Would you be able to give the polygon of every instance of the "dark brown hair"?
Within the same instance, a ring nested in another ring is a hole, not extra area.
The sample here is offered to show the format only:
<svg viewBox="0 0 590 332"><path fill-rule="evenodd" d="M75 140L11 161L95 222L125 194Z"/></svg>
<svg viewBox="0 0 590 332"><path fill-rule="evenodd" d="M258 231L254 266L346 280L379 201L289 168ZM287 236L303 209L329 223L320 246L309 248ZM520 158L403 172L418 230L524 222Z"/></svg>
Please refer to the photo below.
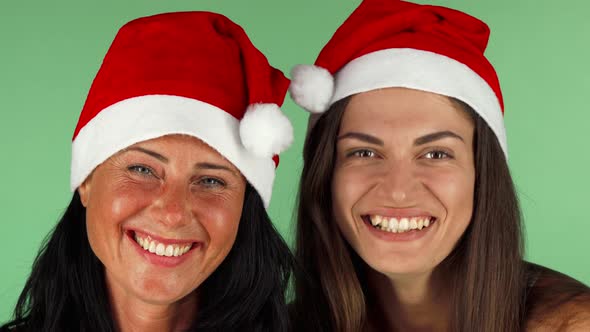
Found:
<svg viewBox="0 0 590 332"><path fill-rule="evenodd" d="M235 242L227 256L216 270L200 286L200 308L194 324L188 331L280 331L290 331L285 296L293 262L289 248L275 228L269 218L261 198L249 183L246 188L242 214ZM86 226L86 211L76 190L66 211L42 247L33 265L32 271L18 300L12 320L4 325L0 324L0 331L29 332L35 331L54 332L72 331L101 332L116 331L116 322L109 304L107 286L104 276L104 267L93 252L88 241Z"/></svg>
<svg viewBox="0 0 590 332"><path fill-rule="evenodd" d="M494 134L486 123L467 105L455 99L451 99L455 106L471 115L475 124L474 145L475 167L476 173L473 216L470 224L453 251L438 267L452 270L449 286L453 297L449 329L453 331L481 331L486 332L507 331L521 331L523 324L523 311L526 286L520 211L514 187L504 154ZM350 97L336 103L321 117L310 131L304 145L304 165L300 184L295 255L301 265L301 271L296 273L295 286L296 297L291 307L297 331L362 331L367 323L366 292L361 281L365 265L342 237L332 217L331 187L335 156L336 139L343 114Z"/></svg>

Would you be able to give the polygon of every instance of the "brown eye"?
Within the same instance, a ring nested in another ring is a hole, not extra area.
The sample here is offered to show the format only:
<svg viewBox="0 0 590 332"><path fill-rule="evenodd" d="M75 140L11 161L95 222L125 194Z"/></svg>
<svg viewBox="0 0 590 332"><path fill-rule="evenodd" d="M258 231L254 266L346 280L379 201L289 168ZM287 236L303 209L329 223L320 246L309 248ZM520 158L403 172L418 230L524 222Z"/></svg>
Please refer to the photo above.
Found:
<svg viewBox="0 0 590 332"><path fill-rule="evenodd" d="M440 159L446 159L451 158L450 154L447 153L447 152L439 150L428 151L424 156L424 158L429 159L439 160Z"/></svg>
<svg viewBox="0 0 590 332"><path fill-rule="evenodd" d="M361 149L359 150L355 150L348 154L348 157L369 158L372 158L376 156L376 153L373 151L366 149Z"/></svg>

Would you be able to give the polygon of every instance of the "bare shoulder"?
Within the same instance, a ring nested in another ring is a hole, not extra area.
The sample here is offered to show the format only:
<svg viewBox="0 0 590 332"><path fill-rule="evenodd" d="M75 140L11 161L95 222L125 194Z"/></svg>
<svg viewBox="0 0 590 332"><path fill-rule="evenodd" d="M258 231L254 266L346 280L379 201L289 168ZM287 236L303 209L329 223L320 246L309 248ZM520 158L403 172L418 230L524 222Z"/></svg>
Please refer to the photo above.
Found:
<svg viewBox="0 0 590 332"><path fill-rule="evenodd" d="M526 330L535 332L552 331L590 331L590 287L562 273L535 264L527 263L527 271L529 286L526 301Z"/></svg>

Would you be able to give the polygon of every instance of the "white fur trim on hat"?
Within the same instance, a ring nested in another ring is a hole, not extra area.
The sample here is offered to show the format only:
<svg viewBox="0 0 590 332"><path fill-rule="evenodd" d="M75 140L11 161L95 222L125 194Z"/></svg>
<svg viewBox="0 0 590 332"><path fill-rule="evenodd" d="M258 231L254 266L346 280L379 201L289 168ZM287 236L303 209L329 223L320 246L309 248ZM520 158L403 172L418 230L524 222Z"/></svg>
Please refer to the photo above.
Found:
<svg viewBox="0 0 590 332"><path fill-rule="evenodd" d="M240 121L218 107L194 99L169 95L147 95L123 100L106 108L80 130L72 144L71 189L75 191L95 168L118 151L139 142L171 134L186 134L200 139L216 150L238 168L247 180L257 191L263 200L265 207L269 206L275 174L275 165L271 157L258 157L245 148L239 136Z"/></svg>
<svg viewBox="0 0 590 332"><path fill-rule="evenodd" d="M355 94L390 87L402 87L431 92L459 99L473 108L486 122L495 134L507 158L507 143L502 111L498 98L493 90L484 79L466 65L453 59L437 53L407 48L400 49L386 49L367 54L350 62L335 74L335 90L330 105L342 99Z"/></svg>
<svg viewBox="0 0 590 332"><path fill-rule="evenodd" d="M312 113L322 113L328 109L334 92L334 79L330 72L324 68L312 65L296 65L291 72L291 83L289 87L290 94L295 103Z"/></svg>
<svg viewBox="0 0 590 332"><path fill-rule="evenodd" d="M263 103L257 103L249 106L244 116L240 122L239 131L242 143L252 153L260 157L272 158L288 148L291 144L293 140L293 128L288 118L282 112L277 104Z"/></svg>

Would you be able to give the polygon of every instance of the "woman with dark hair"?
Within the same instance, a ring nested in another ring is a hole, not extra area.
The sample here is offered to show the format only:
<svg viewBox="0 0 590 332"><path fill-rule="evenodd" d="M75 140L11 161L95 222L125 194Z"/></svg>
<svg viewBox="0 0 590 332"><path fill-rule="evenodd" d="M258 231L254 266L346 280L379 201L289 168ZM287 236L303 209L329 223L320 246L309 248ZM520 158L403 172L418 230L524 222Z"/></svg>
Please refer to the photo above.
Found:
<svg viewBox="0 0 590 332"><path fill-rule="evenodd" d="M184 12L163 14L137 19L121 27L91 87L73 138L71 178L72 202L39 253L16 307L13 320L0 329L6 331L286 331L289 325L284 296L292 264L289 249L272 225L267 213L278 154L288 146L292 138L291 125L280 109L289 82L282 73L269 65L264 55L255 48L241 28L222 15L204 12Z"/></svg>
<svg viewBox="0 0 590 332"><path fill-rule="evenodd" d="M297 104L312 112L303 154L304 164L300 186L295 255L303 269L295 277L295 299L291 306L294 325L298 331L590 331L590 288L566 275L524 261L520 209L508 166L502 95L494 68L483 55L490 31L483 22L466 14L447 8L387 0L365 0L342 25L323 49L314 66L294 67L290 92Z"/></svg>

